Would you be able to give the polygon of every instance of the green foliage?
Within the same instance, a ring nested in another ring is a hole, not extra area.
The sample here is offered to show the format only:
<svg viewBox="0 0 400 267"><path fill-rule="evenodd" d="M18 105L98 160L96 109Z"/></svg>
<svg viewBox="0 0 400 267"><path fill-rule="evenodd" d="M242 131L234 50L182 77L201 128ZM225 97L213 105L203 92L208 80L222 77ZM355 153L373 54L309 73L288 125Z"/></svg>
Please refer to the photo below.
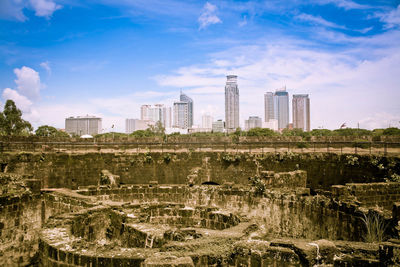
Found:
<svg viewBox="0 0 400 267"><path fill-rule="evenodd" d="M151 137L155 136L154 132L153 132L149 129L145 129L147 130L138 130L133 132L128 136L135 137Z"/></svg>
<svg viewBox="0 0 400 267"><path fill-rule="evenodd" d="M150 164L153 160L151 155L149 154L151 153L145 153L143 159L143 163L147 163Z"/></svg>
<svg viewBox="0 0 400 267"><path fill-rule="evenodd" d="M305 142L300 142L296 144L297 148L308 148L309 146L309 144Z"/></svg>
<svg viewBox="0 0 400 267"><path fill-rule="evenodd" d="M310 133L311 136L332 136L333 134L331 130L327 129L313 129Z"/></svg>
<svg viewBox="0 0 400 267"><path fill-rule="evenodd" d="M243 134L243 135L250 136L275 136L279 135L278 133L270 129L266 128L253 128Z"/></svg>
<svg viewBox="0 0 400 267"><path fill-rule="evenodd" d="M226 163L231 164L236 164L240 162L241 158L242 157L238 154L225 154L222 156L222 160Z"/></svg>
<svg viewBox="0 0 400 267"><path fill-rule="evenodd" d="M16 135L28 135L33 129L29 122L22 119L22 113L16 106L13 100L7 100L4 108L3 112L0 112L0 134L9 136Z"/></svg>
<svg viewBox="0 0 400 267"><path fill-rule="evenodd" d="M354 166L359 164L358 159L358 157L351 155L347 155L346 158L347 162L346 163L347 165Z"/></svg>
<svg viewBox="0 0 400 267"><path fill-rule="evenodd" d="M156 136L161 136L165 135L165 129L161 121L157 121L155 125L150 125L149 130Z"/></svg>
<svg viewBox="0 0 400 267"><path fill-rule="evenodd" d="M44 137L70 137L68 133L61 131L58 130L54 127L46 125L45 125L38 127L38 128L35 132L36 137L37 136Z"/></svg>
<svg viewBox="0 0 400 267"><path fill-rule="evenodd" d="M283 129L282 134L282 136L300 136L304 138L310 136L310 134L309 132L305 132L301 129Z"/></svg>
<svg viewBox="0 0 400 267"><path fill-rule="evenodd" d="M368 136L372 135L372 133L371 131L366 129L350 128L345 128L343 129L337 129L333 131L334 135L341 136Z"/></svg>
<svg viewBox="0 0 400 267"><path fill-rule="evenodd" d="M355 147L364 149L368 149L370 146L370 144L368 140L358 139L356 140L355 140L352 146Z"/></svg>
<svg viewBox="0 0 400 267"><path fill-rule="evenodd" d="M190 136L195 137L220 137L225 136L225 134L221 132L198 132L194 133L191 133ZM172 135L171 133L170 137Z"/></svg>
<svg viewBox="0 0 400 267"><path fill-rule="evenodd" d="M116 132L107 132L109 133L98 134L93 137L98 138L106 138L110 139L112 138L116 139L123 138L128 136L128 134Z"/></svg>
<svg viewBox="0 0 400 267"><path fill-rule="evenodd" d="M387 224L385 224L384 219L376 213L371 214L371 213L367 215L363 214L365 216L364 217L360 219L362 220L366 229L366 231L364 237L365 242L372 243L378 242L382 242L384 238L384 236L387 226Z"/></svg>
<svg viewBox="0 0 400 267"><path fill-rule="evenodd" d="M249 177L249 180L251 184L254 188L255 192L256 195L260 195L261 196L265 193L267 188L265 184L261 178L257 175L253 177Z"/></svg>
<svg viewBox="0 0 400 267"><path fill-rule="evenodd" d="M167 154L164 154L163 159L166 164L168 164L171 160L172 158L170 154L169 153L165 153Z"/></svg>
<svg viewBox="0 0 400 267"><path fill-rule="evenodd" d="M388 182L400 182L400 175L396 173L395 173L391 175L387 178L385 178L385 181Z"/></svg>
<svg viewBox="0 0 400 267"><path fill-rule="evenodd" d="M389 128L383 130L383 135L393 135L400 136L400 129L398 128L393 127Z"/></svg>

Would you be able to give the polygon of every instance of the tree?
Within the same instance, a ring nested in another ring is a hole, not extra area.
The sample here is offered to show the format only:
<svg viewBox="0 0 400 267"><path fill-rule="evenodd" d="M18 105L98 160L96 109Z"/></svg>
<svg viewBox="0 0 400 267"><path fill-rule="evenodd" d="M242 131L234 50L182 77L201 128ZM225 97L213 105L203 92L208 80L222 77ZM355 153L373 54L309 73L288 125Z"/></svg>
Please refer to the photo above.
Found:
<svg viewBox="0 0 400 267"><path fill-rule="evenodd" d="M393 127L389 128L387 128L383 131L383 135L400 135L400 129Z"/></svg>
<svg viewBox="0 0 400 267"><path fill-rule="evenodd" d="M22 113L16 106L13 100L7 100L3 111L4 112L0 112L0 131L2 135L26 135L33 130L32 126L29 122L22 119Z"/></svg>
<svg viewBox="0 0 400 267"><path fill-rule="evenodd" d="M150 125L149 130L150 128L150 131L154 133L156 135L164 135L165 133L165 129L161 121L157 121L155 125Z"/></svg>
<svg viewBox="0 0 400 267"><path fill-rule="evenodd" d="M274 131L268 128L253 128L248 131L247 131L246 135L249 136L276 136L279 134Z"/></svg>
<svg viewBox="0 0 400 267"><path fill-rule="evenodd" d="M45 125L39 127L38 128L35 132L35 133L37 136L46 137L69 137L69 135L65 132L60 131L55 128L51 126Z"/></svg>

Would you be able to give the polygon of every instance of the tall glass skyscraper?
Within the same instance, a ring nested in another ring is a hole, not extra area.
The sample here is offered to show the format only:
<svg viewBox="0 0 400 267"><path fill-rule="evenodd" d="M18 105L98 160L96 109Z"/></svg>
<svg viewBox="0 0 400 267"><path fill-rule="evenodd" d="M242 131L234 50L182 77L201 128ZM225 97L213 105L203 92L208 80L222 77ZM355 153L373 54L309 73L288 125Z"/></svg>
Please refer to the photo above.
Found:
<svg viewBox="0 0 400 267"><path fill-rule="evenodd" d="M289 96L287 90L286 92L286 87L282 87L284 88L279 89L278 88L274 94L274 111L276 115L276 119L278 120L278 128L281 129L288 128L289 124Z"/></svg>
<svg viewBox="0 0 400 267"><path fill-rule="evenodd" d="M188 120L188 128L191 128L193 125L193 114L194 116L193 109L193 100L181 91L180 96L180 101L188 103Z"/></svg>
<svg viewBox="0 0 400 267"><path fill-rule="evenodd" d="M265 122L269 122L272 120L278 120L278 129L283 129L288 127L289 123L289 96L285 86L281 88L276 90L275 93L267 92L264 96L265 120Z"/></svg>
<svg viewBox="0 0 400 267"><path fill-rule="evenodd" d="M264 95L265 113L265 117L264 121L267 122L273 119L276 119L274 111L274 95L272 92L268 92Z"/></svg>
<svg viewBox="0 0 400 267"><path fill-rule="evenodd" d="M226 128L228 132L232 132L236 130L239 126L239 91L237 83L237 76L235 75L228 75L227 78L225 89L225 118Z"/></svg>
<svg viewBox="0 0 400 267"><path fill-rule="evenodd" d="M310 131L310 100L308 96L308 94L296 94L298 95L293 95L292 105L293 121L293 128L301 129L304 131Z"/></svg>

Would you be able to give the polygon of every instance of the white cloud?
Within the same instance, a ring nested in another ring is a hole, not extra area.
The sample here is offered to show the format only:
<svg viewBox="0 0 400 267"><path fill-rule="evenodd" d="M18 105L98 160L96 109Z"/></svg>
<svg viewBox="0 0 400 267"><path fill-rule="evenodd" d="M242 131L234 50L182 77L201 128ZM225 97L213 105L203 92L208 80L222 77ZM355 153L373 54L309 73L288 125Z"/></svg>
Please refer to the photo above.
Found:
<svg viewBox="0 0 400 267"><path fill-rule="evenodd" d="M242 20L240 21L239 21L238 25L241 27L245 26L245 24L246 26L248 22L247 21L247 16L244 16Z"/></svg>
<svg viewBox="0 0 400 267"><path fill-rule="evenodd" d="M34 10L35 10L35 14L36 16L47 17L47 18L51 17L53 13L57 10L62 8L62 6L55 3L54 1L50 0L30 0L30 3Z"/></svg>
<svg viewBox="0 0 400 267"><path fill-rule="evenodd" d="M15 20L21 21L23 22L28 20L23 11L25 8L34 10L36 16L50 18L55 11L62 8L62 5L56 4L54 0L0 0L0 18Z"/></svg>
<svg viewBox="0 0 400 267"><path fill-rule="evenodd" d="M213 24L222 23L221 19L216 15L217 9L218 9L217 6L214 5L208 2L207 1L203 8L203 12L202 13L198 19L199 25L200 23L199 29L203 29Z"/></svg>
<svg viewBox="0 0 400 267"><path fill-rule="evenodd" d="M20 94L15 90L9 88L5 88L2 94L3 99L8 100L6 99L10 99L13 100L16 104L16 105L21 111L25 113L30 111L33 103L26 97Z"/></svg>
<svg viewBox="0 0 400 267"><path fill-rule="evenodd" d="M385 112L377 112L379 113L375 113L368 117L364 118L360 120L360 128L376 129L381 128L395 127L400 128L400 115L396 114L392 114Z"/></svg>
<svg viewBox="0 0 400 267"><path fill-rule="evenodd" d="M38 72L28 67L24 66L20 69L16 68L14 72L17 77L15 81L17 88L16 90L9 88L5 88L2 93L3 100L11 99L15 102L17 107L23 112L23 118L33 123L40 121L40 115L35 106L34 101L39 98L40 90L42 86Z"/></svg>
<svg viewBox="0 0 400 267"><path fill-rule="evenodd" d="M39 96L41 87L42 87L40 80L39 73L28 67L24 66L20 69L16 68L14 72L17 77L18 78L14 81L16 82L18 91L23 95L24 95L30 99L37 99Z"/></svg>
<svg viewBox="0 0 400 267"><path fill-rule="evenodd" d="M0 18L15 20L21 21L23 22L27 20L28 19L23 13L22 9L24 8L24 4L22 1L8 0L4 0L0 1Z"/></svg>
<svg viewBox="0 0 400 267"><path fill-rule="evenodd" d="M51 70L49 61L45 61L45 62L40 63L40 66L46 70L49 74L51 74Z"/></svg>
<svg viewBox="0 0 400 267"><path fill-rule="evenodd" d="M400 4L399 4L396 9L394 9L386 13L377 13L376 16L379 17L382 22L386 23L385 27L388 29L388 28L392 28L399 27L400 25Z"/></svg>
<svg viewBox="0 0 400 267"><path fill-rule="evenodd" d="M372 7L368 5L359 4L353 1L347 0L317 0L316 2L323 5L328 4L333 4L337 6L346 10L357 9L368 9Z"/></svg>
<svg viewBox="0 0 400 267"><path fill-rule="evenodd" d="M306 14L303 13L296 16L295 17L296 19L305 21L310 22L317 25L321 25L326 27L342 29L346 29L346 27L341 25L336 24L328 21L319 16L314 16L307 14Z"/></svg>
<svg viewBox="0 0 400 267"><path fill-rule="evenodd" d="M263 117L264 111L263 94L267 91L272 91L286 85L290 95L297 93L310 93L311 101L312 127L323 126L327 128L338 128L345 120L349 127L354 127L365 118L371 118L378 125L380 120L373 115L377 110L393 115L400 114L400 109L396 100L400 98L400 85L397 80L400 75L400 49L395 43L383 42L389 37L385 36L378 36L373 38L357 38L360 46L341 51L319 51L314 48L286 40L276 40L276 44L268 40L264 45L254 46L239 46L213 55L208 64L187 66L179 69L172 75L157 76L157 81L160 85L181 88L190 88L185 91L194 99L195 105L195 121L200 121L200 111L196 107L205 107L209 105L215 107L212 115L217 118L224 118L224 87L227 74L237 74L240 93L240 119L241 123L249 116L257 115ZM365 127L374 127L372 123L365 123ZM377 43L381 45L377 47L371 47Z"/></svg>

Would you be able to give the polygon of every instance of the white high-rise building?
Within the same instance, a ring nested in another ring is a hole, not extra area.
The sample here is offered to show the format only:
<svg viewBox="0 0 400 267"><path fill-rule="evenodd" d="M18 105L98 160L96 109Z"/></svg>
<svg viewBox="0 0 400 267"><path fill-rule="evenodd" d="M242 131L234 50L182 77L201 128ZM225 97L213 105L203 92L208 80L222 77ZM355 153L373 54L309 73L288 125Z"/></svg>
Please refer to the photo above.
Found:
<svg viewBox="0 0 400 267"><path fill-rule="evenodd" d="M270 129L274 131L278 131L278 120L274 119L271 119L267 122L263 122L262 124L262 128L266 128Z"/></svg>
<svg viewBox="0 0 400 267"><path fill-rule="evenodd" d="M221 120L217 120L212 123L212 131L215 132L224 132L225 124L225 122Z"/></svg>
<svg viewBox="0 0 400 267"><path fill-rule="evenodd" d="M296 94L298 95L293 95L292 103L293 123L293 128L301 129L304 131L310 131L310 100L308 96L308 94Z"/></svg>
<svg viewBox="0 0 400 267"><path fill-rule="evenodd" d="M254 128L261 128L262 126L262 119L260 117L256 116L250 116L248 120L245 120L245 130L247 131Z"/></svg>
<svg viewBox="0 0 400 267"><path fill-rule="evenodd" d="M183 93L181 91L180 96L180 101L178 101L174 102L174 106L173 117L174 115L173 127L175 127L183 129L187 129L192 127L193 125L193 100L189 97Z"/></svg>
<svg viewBox="0 0 400 267"><path fill-rule="evenodd" d="M209 115L206 114L202 116L202 128L208 129L212 129L212 127L213 117Z"/></svg>
<svg viewBox="0 0 400 267"><path fill-rule="evenodd" d="M150 120L151 105L142 105L141 108L141 120Z"/></svg>
<svg viewBox="0 0 400 267"><path fill-rule="evenodd" d="M170 127L171 127L171 109L170 107L166 107L162 104L155 104L153 108L151 105L142 105L141 108L141 120L146 121L150 121L155 123L159 121L162 123L165 128Z"/></svg>
<svg viewBox="0 0 400 267"><path fill-rule="evenodd" d="M188 96L181 91L180 94L180 102L187 102L188 104L188 128L191 128L193 125L193 118L194 114L193 109L193 100Z"/></svg>
<svg viewBox="0 0 400 267"><path fill-rule="evenodd" d="M85 135L93 135L100 134L102 131L102 119L94 116L90 116L86 115L88 116L84 116L70 117L65 119L65 131L70 134L75 134L80 136Z"/></svg>
<svg viewBox="0 0 400 267"><path fill-rule="evenodd" d="M227 78L225 89L225 125L228 132L232 132L236 130L239 126L239 91L237 83L237 76L235 75L228 75Z"/></svg>
<svg viewBox="0 0 400 267"><path fill-rule="evenodd" d="M125 122L125 131L128 135L129 134L135 131L141 130L145 130L150 127L150 126L156 124L153 122L148 120L130 119L126 119Z"/></svg>
<svg viewBox="0 0 400 267"><path fill-rule="evenodd" d="M184 102L179 101L175 102L174 103L174 120L173 127L184 129L188 129L189 127L189 106L188 102Z"/></svg>
<svg viewBox="0 0 400 267"><path fill-rule="evenodd" d="M265 114L264 121L267 122L270 120L275 119L276 119L274 111L274 94L271 92L267 92L264 96L264 104Z"/></svg>
<svg viewBox="0 0 400 267"><path fill-rule="evenodd" d="M276 90L275 93L267 92L264 96L264 102L265 116L264 121L269 122L273 120L278 120L278 129L280 130L288 127L289 123L289 96L285 86L281 88Z"/></svg>

